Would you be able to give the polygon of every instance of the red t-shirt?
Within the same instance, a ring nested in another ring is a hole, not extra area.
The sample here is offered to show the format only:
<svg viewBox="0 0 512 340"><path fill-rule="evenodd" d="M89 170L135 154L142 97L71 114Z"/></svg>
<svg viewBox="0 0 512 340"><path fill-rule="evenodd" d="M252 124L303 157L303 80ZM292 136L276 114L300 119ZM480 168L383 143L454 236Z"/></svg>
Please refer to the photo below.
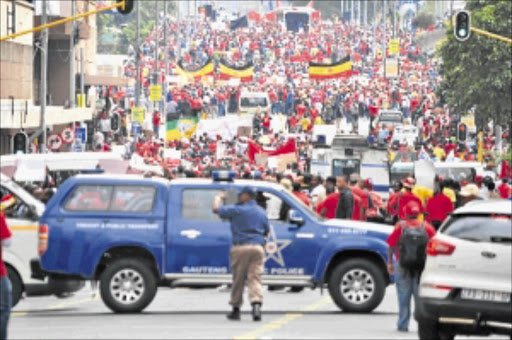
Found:
<svg viewBox="0 0 512 340"><path fill-rule="evenodd" d="M401 223L397 223L394 230L392 232L388 237L386 241L390 247L395 247L395 255L397 260L399 260L399 255L397 246L398 246L402 233L402 229ZM413 220L406 220L405 223L407 227L416 228L420 227L424 223L424 227L428 236L429 240L436 234L436 230L428 223L424 222L415 219Z"/></svg>
<svg viewBox="0 0 512 340"><path fill-rule="evenodd" d="M304 116L304 115L306 111L306 106L302 104L298 104L296 109L297 111L297 116L301 117Z"/></svg>
<svg viewBox="0 0 512 340"><path fill-rule="evenodd" d="M326 212L324 216L327 219L334 219L336 214L336 210L339 198L339 193L333 193L329 195L328 195L324 201L318 204L317 209L318 213L322 213L320 212L324 209L326 209Z"/></svg>
<svg viewBox="0 0 512 340"><path fill-rule="evenodd" d="M270 118L269 116L265 116L262 121L263 128L264 127L270 127Z"/></svg>
<svg viewBox="0 0 512 340"><path fill-rule="evenodd" d="M291 116L289 122L290 127L294 127L297 126L298 122L298 118L297 120L296 116Z"/></svg>
<svg viewBox="0 0 512 340"><path fill-rule="evenodd" d="M0 242L6 239L9 239L12 235L12 234L7 225L5 216L3 212L0 212ZM7 276L7 272L3 261L3 251L0 251L0 277L5 277Z"/></svg>
<svg viewBox="0 0 512 340"><path fill-rule="evenodd" d="M294 195L302 201L305 205L310 206L309 198L308 198L307 194L301 191L297 191L299 192L293 192Z"/></svg>
<svg viewBox="0 0 512 340"><path fill-rule="evenodd" d="M430 223L433 220L443 221L447 218L448 214L454 210L454 206L451 200L447 196L441 193L427 200L426 209L428 213L426 217L426 221Z"/></svg>
<svg viewBox="0 0 512 340"><path fill-rule="evenodd" d="M406 218L405 213L405 206L410 202L416 202L418 205L420 210L420 214L424 212L424 208L422 202L419 197L418 197L411 192L405 191L407 192L402 193L401 196L399 195L398 203L399 207L399 219L404 219Z"/></svg>
<svg viewBox="0 0 512 340"><path fill-rule="evenodd" d="M504 183L503 183L498 186L498 191L500 195L503 199L508 199L511 195L512 190L510 186L508 184Z"/></svg>

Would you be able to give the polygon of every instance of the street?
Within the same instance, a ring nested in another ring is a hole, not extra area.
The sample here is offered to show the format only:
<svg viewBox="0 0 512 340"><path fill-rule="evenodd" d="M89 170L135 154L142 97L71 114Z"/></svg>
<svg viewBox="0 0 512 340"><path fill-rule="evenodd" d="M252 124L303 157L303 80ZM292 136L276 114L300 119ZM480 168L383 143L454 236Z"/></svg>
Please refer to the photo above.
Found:
<svg viewBox="0 0 512 340"><path fill-rule="evenodd" d="M106 338L129 339L155 339L160 338L183 339L187 338L202 339L409 339L417 339L417 324L412 320L409 333L400 333L395 330L397 310L395 287L389 285L384 301L374 313L367 315L341 313L331 300L326 290L322 297L318 290L307 289L301 293L292 293L281 291L270 292L265 290L264 312L262 323L252 322L248 304L243 305L242 322L230 322L224 317L229 308L227 304L229 292L212 289L204 290L160 288L154 301L144 313L131 315L114 314L104 306L99 295L93 298L90 288L86 287L70 299L58 299L51 297L33 298L22 300L13 312L9 328L9 339L73 339Z"/></svg>

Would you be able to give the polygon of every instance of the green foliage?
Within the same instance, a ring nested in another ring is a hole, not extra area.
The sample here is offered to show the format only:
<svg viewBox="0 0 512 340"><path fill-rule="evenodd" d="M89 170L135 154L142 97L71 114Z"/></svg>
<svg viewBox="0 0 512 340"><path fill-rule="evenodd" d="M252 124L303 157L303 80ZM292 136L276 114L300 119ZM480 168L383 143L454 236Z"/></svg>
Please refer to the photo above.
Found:
<svg viewBox="0 0 512 340"><path fill-rule="evenodd" d="M98 14L97 20L98 38L98 51L101 52L103 51L114 54L127 54L129 44L132 43L135 47L137 24L136 22L137 12L135 8L130 14L126 15L118 14ZM147 0L138 0L140 3L140 29L141 43L147 37L155 25L157 13L163 12L165 2L168 14L174 13L175 9L175 1ZM116 45L101 45L101 36L106 33L108 28L117 28L123 31L118 35ZM158 5L158 12L156 9L155 5Z"/></svg>
<svg viewBox="0 0 512 340"><path fill-rule="evenodd" d="M441 67L441 71L444 81L438 92L443 101L456 108L459 113L464 114L474 107L476 120L484 123L492 120L496 123L509 123L512 112L511 88L512 78L512 49L510 44L493 38L472 32L470 38L464 42L457 41L454 37L452 24L447 29L447 37L440 49L440 53L443 63ZM471 25L476 28L510 38L512 30L512 2L507 0L493 1L479 1L467 1L467 8L471 13Z"/></svg>

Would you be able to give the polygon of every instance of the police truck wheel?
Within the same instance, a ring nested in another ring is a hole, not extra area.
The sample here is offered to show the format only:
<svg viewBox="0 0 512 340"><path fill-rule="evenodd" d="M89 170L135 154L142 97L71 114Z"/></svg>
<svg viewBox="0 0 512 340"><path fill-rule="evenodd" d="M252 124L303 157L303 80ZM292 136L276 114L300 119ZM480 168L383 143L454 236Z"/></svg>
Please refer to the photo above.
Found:
<svg viewBox="0 0 512 340"><path fill-rule="evenodd" d="M381 302L384 296L386 285L385 279L380 269L373 262L363 259L351 259L338 264L334 269L329 279L328 286L331 297L339 308L346 312L363 313L368 313L373 311Z"/></svg>
<svg viewBox="0 0 512 340"><path fill-rule="evenodd" d="M8 277L11 283L12 290L11 294L12 298L12 307L16 306L17 304L20 300L22 295L23 289L23 285L21 279L15 270L10 267L11 266L6 266L7 274L8 272Z"/></svg>
<svg viewBox="0 0 512 340"><path fill-rule="evenodd" d="M117 313L135 313L140 312L151 303L156 293L157 288L157 284L155 276L151 270L151 266L146 262L134 259L120 259L109 265L100 276L100 291L102 299L107 306L113 311Z"/></svg>

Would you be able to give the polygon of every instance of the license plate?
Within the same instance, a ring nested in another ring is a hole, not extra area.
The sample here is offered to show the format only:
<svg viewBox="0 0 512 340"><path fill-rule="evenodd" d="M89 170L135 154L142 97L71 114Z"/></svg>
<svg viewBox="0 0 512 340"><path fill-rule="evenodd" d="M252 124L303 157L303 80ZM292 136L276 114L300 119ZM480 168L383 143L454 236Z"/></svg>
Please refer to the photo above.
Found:
<svg viewBox="0 0 512 340"><path fill-rule="evenodd" d="M509 293L493 291L482 290L474 289L462 289L461 296L462 299L477 300L485 301L498 302L506 303L510 302L511 296Z"/></svg>

